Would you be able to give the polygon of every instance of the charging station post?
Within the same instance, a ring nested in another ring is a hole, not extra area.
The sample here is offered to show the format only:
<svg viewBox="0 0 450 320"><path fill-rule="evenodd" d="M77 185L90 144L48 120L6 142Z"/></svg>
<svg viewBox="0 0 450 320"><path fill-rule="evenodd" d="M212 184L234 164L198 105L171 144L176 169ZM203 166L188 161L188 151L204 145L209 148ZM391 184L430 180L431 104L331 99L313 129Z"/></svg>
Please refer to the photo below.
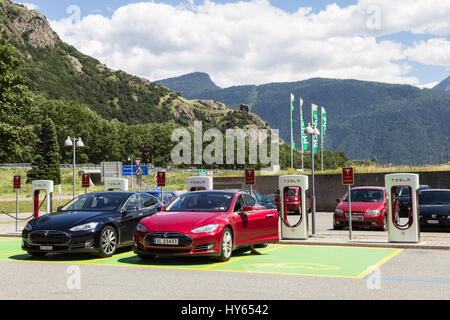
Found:
<svg viewBox="0 0 450 320"><path fill-rule="evenodd" d="M15 230L17 233L18 229L18 223L19 205L19 191L21 187L21 177L20 175L16 175L13 179L13 187L16 191L16 223Z"/></svg>
<svg viewBox="0 0 450 320"><path fill-rule="evenodd" d="M351 200L351 186L354 185L354 172L353 168L343 168L342 171L342 181L343 185L347 185L348 187L348 200L349 228L349 240L352 240L352 221ZM344 215L345 217L345 213L344 211Z"/></svg>

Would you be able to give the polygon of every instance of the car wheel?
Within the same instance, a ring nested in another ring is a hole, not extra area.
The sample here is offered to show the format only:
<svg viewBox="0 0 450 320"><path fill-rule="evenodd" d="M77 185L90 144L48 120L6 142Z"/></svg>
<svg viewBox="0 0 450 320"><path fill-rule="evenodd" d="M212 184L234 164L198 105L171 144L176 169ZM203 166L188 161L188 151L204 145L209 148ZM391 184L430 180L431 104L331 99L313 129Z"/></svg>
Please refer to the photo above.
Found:
<svg viewBox="0 0 450 320"><path fill-rule="evenodd" d="M218 258L219 261L224 262L228 261L231 257L233 249L233 236L231 231L229 228L225 228L225 229L222 236L221 247L221 253L219 257Z"/></svg>
<svg viewBox="0 0 450 320"><path fill-rule="evenodd" d="M102 257L111 257L115 252L117 248L118 244L118 238L116 230L112 227L111 226L107 226L101 231L100 236L100 250L99 255Z"/></svg>
<svg viewBox="0 0 450 320"><path fill-rule="evenodd" d="M383 224L381 228L379 229L382 231L388 231L388 229L387 216L385 215L383 219Z"/></svg>

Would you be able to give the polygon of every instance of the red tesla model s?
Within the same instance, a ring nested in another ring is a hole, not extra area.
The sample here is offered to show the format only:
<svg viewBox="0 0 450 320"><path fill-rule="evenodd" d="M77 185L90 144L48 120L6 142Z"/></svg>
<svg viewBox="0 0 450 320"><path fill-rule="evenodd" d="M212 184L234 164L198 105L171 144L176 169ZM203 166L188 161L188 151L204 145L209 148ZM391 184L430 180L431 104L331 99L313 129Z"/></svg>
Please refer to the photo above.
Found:
<svg viewBox="0 0 450 320"><path fill-rule="evenodd" d="M193 255L217 257L221 261L228 261L235 249L246 246L278 242L278 215L275 209L268 209L258 204L254 198L244 191L201 191L182 195L176 199L163 211L140 221L134 233L134 251L141 259L150 259L157 255Z"/></svg>

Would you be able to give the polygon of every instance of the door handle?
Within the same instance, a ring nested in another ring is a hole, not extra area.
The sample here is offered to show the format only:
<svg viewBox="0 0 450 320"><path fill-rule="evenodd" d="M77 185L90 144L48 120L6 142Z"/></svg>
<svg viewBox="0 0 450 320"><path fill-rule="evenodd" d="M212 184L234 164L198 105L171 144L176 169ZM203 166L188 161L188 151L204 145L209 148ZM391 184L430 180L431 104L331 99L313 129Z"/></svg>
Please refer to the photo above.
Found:
<svg viewBox="0 0 450 320"><path fill-rule="evenodd" d="M271 218L275 216L275 214L270 214L266 215L266 218Z"/></svg>

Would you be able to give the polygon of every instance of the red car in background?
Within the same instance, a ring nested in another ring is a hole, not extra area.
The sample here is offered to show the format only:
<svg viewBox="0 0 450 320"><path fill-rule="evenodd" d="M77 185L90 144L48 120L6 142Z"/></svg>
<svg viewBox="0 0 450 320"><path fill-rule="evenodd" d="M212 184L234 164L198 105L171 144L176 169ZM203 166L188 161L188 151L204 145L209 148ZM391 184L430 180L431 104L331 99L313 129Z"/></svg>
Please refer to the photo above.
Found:
<svg viewBox="0 0 450 320"><path fill-rule="evenodd" d="M384 187L359 187L351 189L352 227L359 228L367 228L387 231L387 206L386 191ZM349 216L348 191L342 199L337 199L338 204L333 215L333 226L335 230L339 230L349 226Z"/></svg>
<svg viewBox="0 0 450 320"><path fill-rule="evenodd" d="M285 188L285 196L287 203L287 208L288 214L291 213L299 214L301 206L301 199L300 188L298 187L289 187ZM276 190L275 193L274 202L279 212L280 210L281 212L280 191L281 190ZM311 200L308 196L307 201L307 211L311 213Z"/></svg>
<svg viewBox="0 0 450 320"><path fill-rule="evenodd" d="M154 215L150 218L141 220L134 233L134 251L141 259L151 259L157 255L212 256L222 261L229 260L234 249L242 247L278 242L278 215L275 209L270 210L258 204L254 197L243 191L199 191L182 195L176 199L163 211Z"/></svg>

